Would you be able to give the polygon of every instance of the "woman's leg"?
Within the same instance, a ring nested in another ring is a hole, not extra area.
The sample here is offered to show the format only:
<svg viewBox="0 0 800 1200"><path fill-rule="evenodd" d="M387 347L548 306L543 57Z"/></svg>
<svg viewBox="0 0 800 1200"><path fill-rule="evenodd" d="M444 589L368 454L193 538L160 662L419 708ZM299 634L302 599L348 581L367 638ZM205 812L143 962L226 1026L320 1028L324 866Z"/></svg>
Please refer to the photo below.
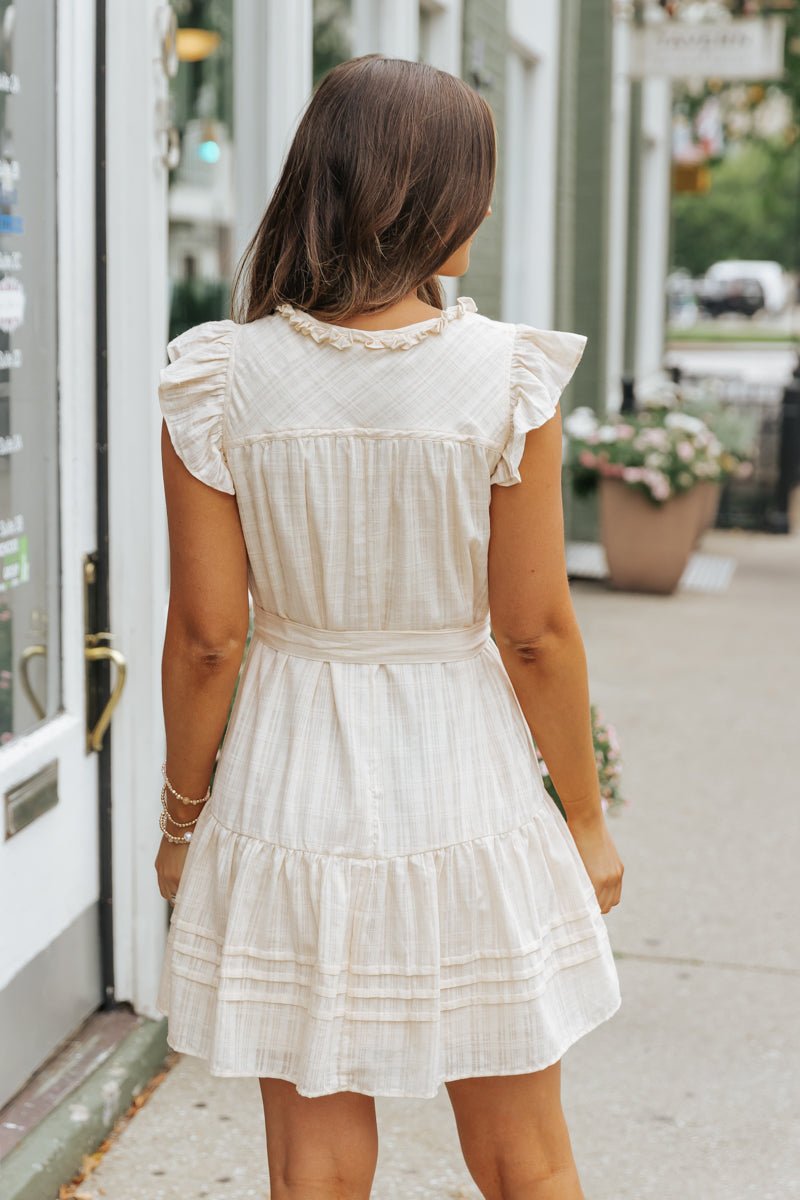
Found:
<svg viewBox="0 0 800 1200"><path fill-rule="evenodd" d="M313 1098L301 1096L291 1082L263 1077L259 1082L264 1110L271 1200L366 1200L370 1195L378 1154L378 1140L374 1098L360 1093L344 1092Z"/></svg>
<svg viewBox="0 0 800 1200"><path fill-rule="evenodd" d="M526 1074L463 1079L446 1082L465 1162L485 1200L584 1200L561 1103L560 1061L540 1071Z"/></svg>

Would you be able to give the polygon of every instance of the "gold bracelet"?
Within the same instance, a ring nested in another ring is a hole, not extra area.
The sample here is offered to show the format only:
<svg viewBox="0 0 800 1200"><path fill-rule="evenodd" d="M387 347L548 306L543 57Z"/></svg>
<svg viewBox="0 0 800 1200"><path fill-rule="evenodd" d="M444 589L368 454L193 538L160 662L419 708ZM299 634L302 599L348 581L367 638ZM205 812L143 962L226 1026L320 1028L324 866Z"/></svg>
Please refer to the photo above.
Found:
<svg viewBox="0 0 800 1200"><path fill-rule="evenodd" d="M166 760L162 765L162 772L166 787L179 801L188 805L198 805L203 803L210 799L211 791L210 783L205 795L199 799L191 799L180 794L174 787L167 777L166 768Z"/></svg>
<svg viewBox="0 0 800 1200"><path fill-rule="evenodd" d="M166 813L163 809L159 817L159 825L162 832L167 841L173 844L187 844L191 841L192 835L192 831L187 829L179 836L175 836L169 833L166 827Z"/></svg>
<svg viewBox="0 0 800 1200"><path fill-rule="evenodd" d="M196 817L185 823L177 820L173 817L169 810L166 799L166 785L161 790L161 799L162 807L171 823L178 828L189 828L195 825L198 819Z"/></svg>

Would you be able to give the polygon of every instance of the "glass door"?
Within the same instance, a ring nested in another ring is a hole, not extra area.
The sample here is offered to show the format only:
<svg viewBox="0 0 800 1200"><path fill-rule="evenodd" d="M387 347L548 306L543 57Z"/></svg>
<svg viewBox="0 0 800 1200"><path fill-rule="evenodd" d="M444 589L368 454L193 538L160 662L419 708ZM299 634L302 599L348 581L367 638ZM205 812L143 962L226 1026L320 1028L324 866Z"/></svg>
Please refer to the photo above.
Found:
<svg viewBox="0 0 800 1200"><path fill-rule="evenodd" d="M91 745L86 728L96 725L107 698L92 711L96 660L108 657L108 638L89 622L98 597L95 413L94 186L94 14L92 3L26 5L0 0L0 557L0 789L3 829L0 839L0 1028L8 1032L0 1059L0 1104L16 1091L59 1042L102 1003L98 794L99 735Z"/></svg>

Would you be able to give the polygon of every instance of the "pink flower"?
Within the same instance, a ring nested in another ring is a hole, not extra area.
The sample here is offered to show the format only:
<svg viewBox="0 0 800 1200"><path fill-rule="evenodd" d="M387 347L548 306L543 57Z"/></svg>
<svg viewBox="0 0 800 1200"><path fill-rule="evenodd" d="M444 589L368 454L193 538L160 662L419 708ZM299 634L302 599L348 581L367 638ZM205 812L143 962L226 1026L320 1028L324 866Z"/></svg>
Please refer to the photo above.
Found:
<svg viewBox="0 0 800 1200"><path fill-rule="evenodd" d="M592 467L596 465L596 456L590 451L584 448L579 455L579 461L583 466Z"/></svg>
<svg viewBox="0 0 800 1200"><path fill-rule="evenodd" d="M690 461L694 456L694 451L692 445L687 441L681 441L676 446L676 452L681 459L686 462Z"/></svg>
<svg viewBox="0 0 800 1200"><path fill-rule="evenodd" d="M628 482L637 482L641 481L644 475L644 469L640 467L630 466L623 468L622 477Z"/></svg>

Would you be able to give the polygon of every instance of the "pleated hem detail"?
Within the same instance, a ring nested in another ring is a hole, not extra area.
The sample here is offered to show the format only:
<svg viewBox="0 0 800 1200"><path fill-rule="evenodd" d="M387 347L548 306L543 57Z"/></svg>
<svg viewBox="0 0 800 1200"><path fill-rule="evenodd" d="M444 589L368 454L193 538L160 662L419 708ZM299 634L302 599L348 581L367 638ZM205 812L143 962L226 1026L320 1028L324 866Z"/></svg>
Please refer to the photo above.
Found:
<svg viewBox="0 0 800 1200"><path fill-rule="evenodd" d="M274 1077L292 1081L301 1095L319 1096L347 1089L373 1095L431 1098L450 1079L538 1070L556 1061L573 1042L613 1014L620 1005L619 983L602 913L562 817L549 805L516 829L427 851L378 859L308 853L235 832L218 823L208 805L196 828L172 916L157 1005L168 1018L170 1047L206 1059L212 1075Z"/></svg>

